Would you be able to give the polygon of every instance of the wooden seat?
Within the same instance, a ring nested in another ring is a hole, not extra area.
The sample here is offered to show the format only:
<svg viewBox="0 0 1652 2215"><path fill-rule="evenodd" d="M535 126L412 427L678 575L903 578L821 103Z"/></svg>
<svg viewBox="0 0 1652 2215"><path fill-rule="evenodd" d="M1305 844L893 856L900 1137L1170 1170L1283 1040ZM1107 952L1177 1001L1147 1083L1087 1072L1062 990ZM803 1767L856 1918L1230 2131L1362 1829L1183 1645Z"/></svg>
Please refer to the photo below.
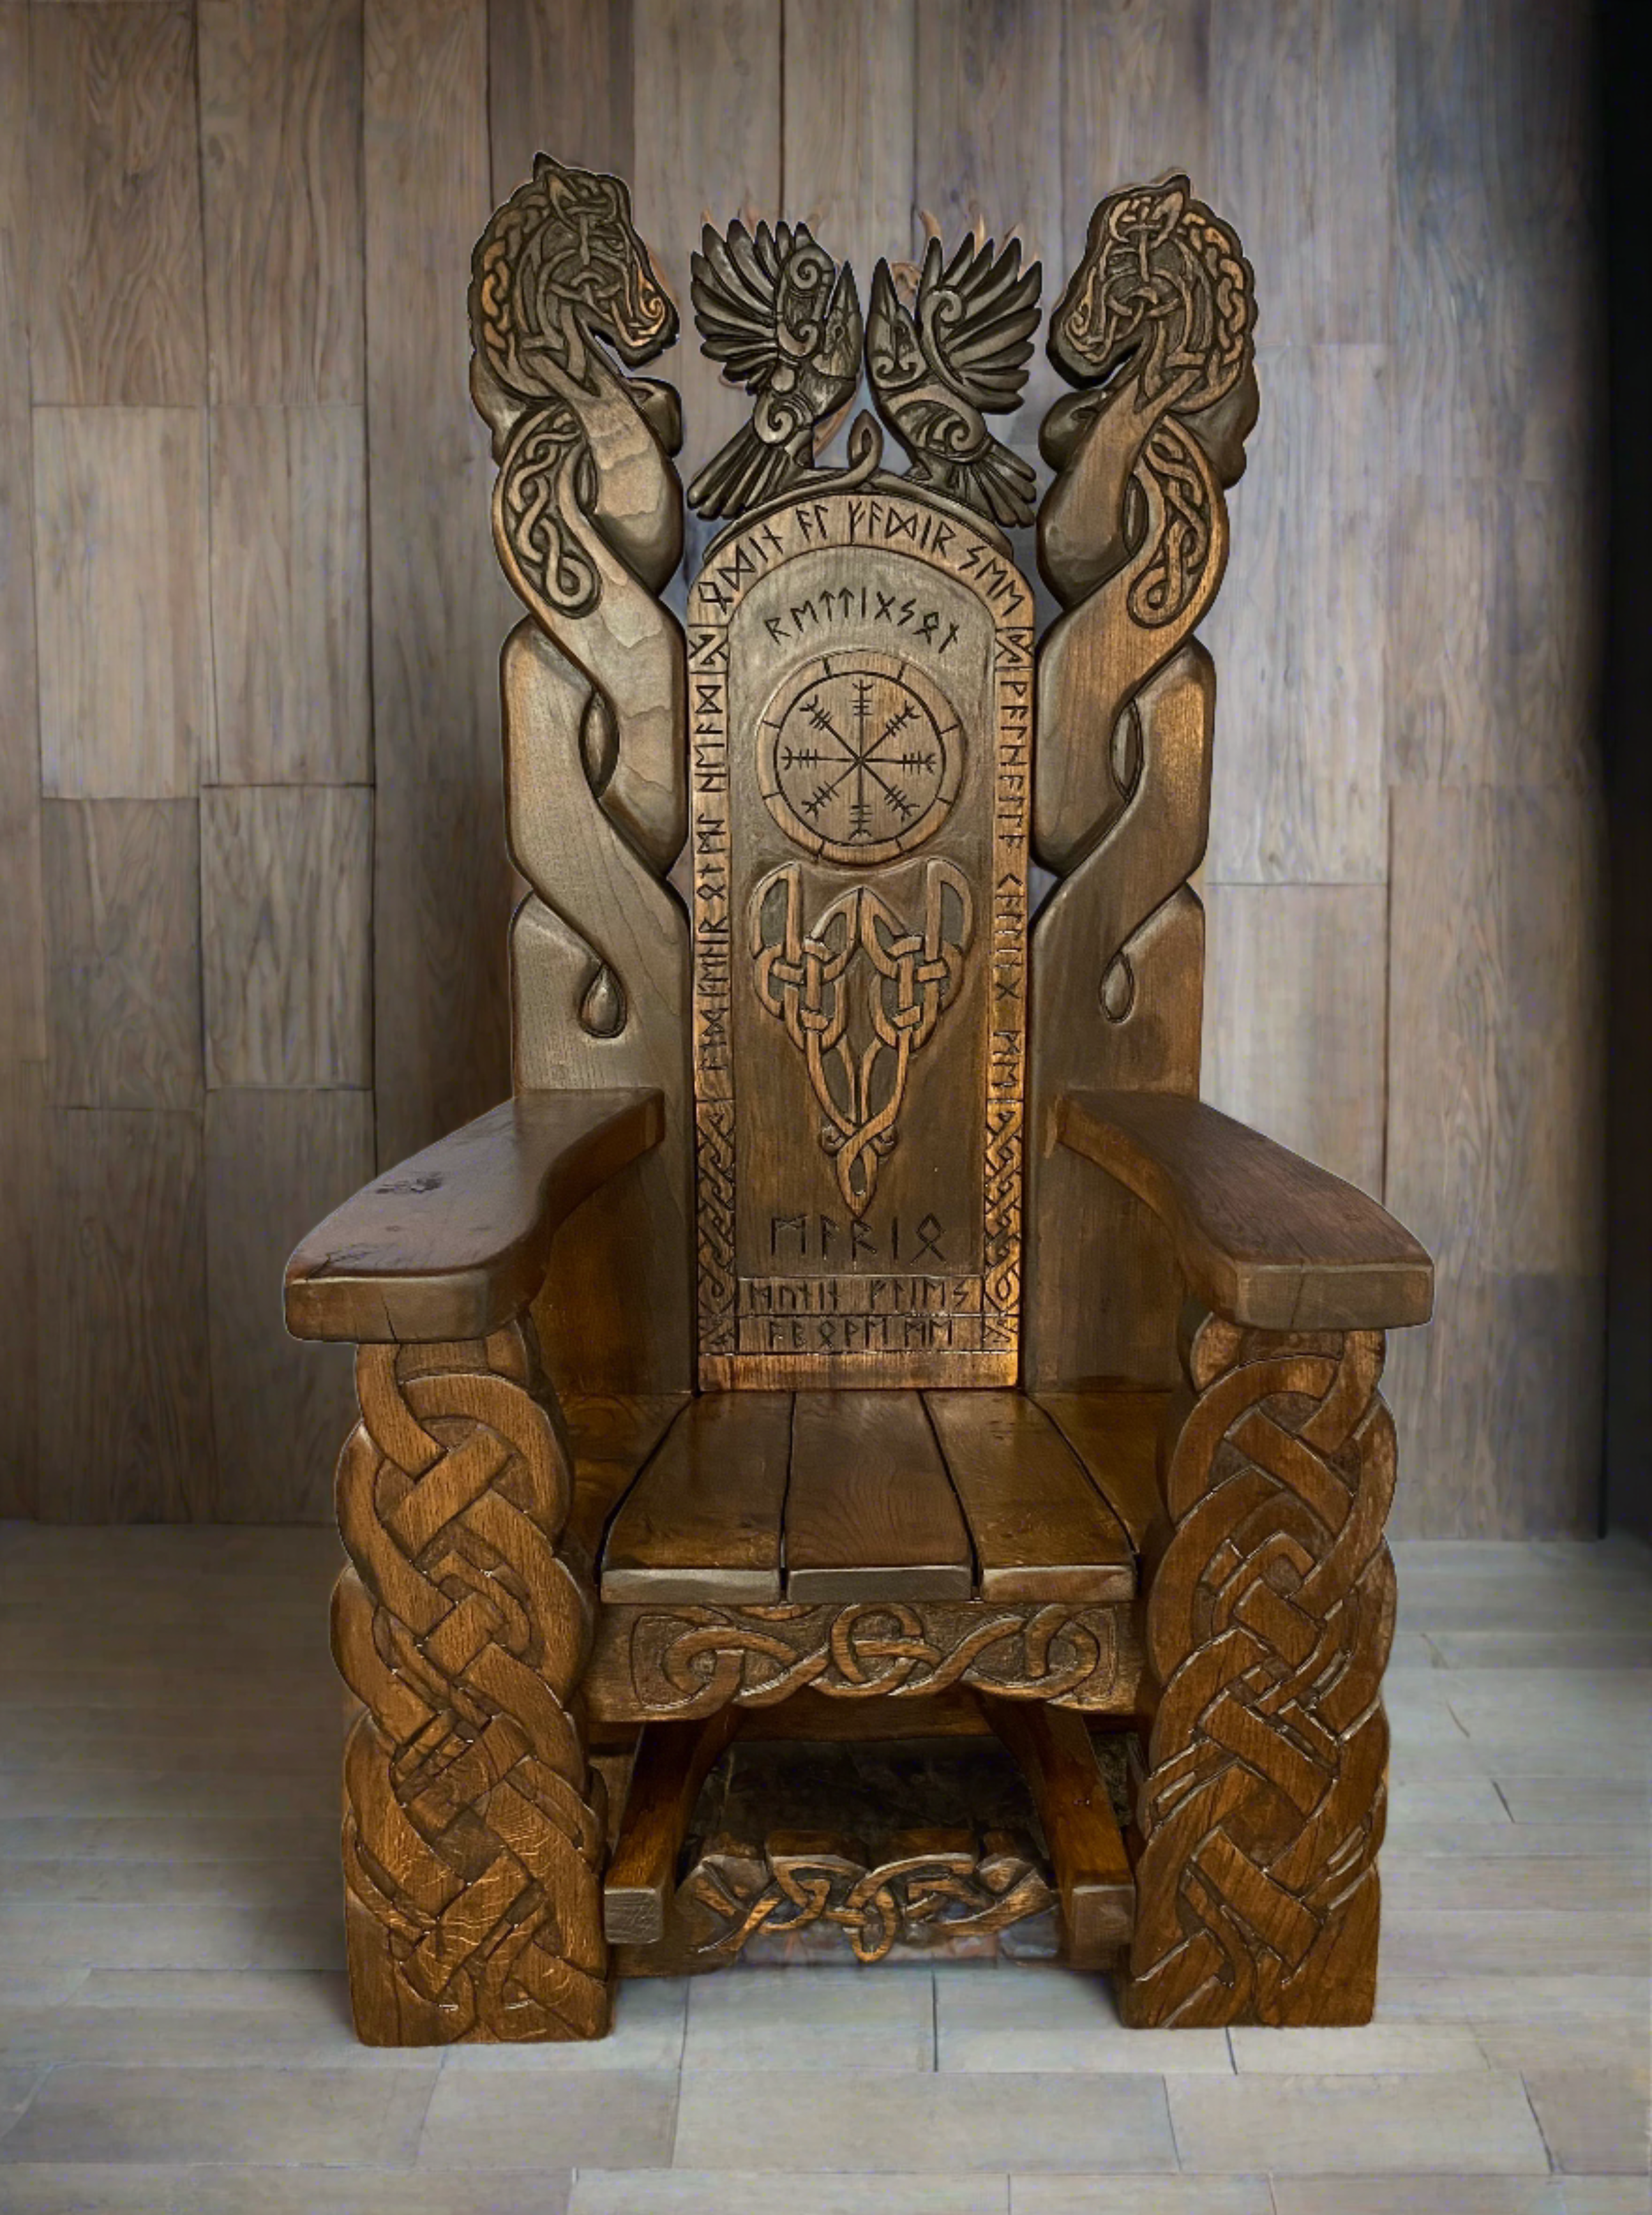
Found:
<svg viewBox="0 0 1652 2215"><path fill-rule="evenodd" d="M1053 1409L1017 1391L881 1391L821 1393L735 1392L699 1396L679 1412L618 1506L609 1525L599 1572L603 1600L641 1604L700 1601L740 1604L881 1598L1127 1601L1137 1589L1135 1532L1153 1495L1156 1433L1165 1395L1128 1391L1058 1397Z"/></svg>

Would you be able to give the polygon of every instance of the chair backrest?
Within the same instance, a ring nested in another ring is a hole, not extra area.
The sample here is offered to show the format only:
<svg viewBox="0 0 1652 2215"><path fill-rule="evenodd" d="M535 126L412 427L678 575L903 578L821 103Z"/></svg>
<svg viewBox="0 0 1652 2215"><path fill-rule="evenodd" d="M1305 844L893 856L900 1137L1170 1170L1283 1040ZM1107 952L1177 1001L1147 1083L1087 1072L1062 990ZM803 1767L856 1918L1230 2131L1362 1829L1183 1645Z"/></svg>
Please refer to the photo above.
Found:
<svg viewBox="0 0 1652 2215"><path fill-rule="evenodd" d="M1032 646L1032 594L990 521L865 466L848 486L808 485L714 545L689 598L699 1372L705 1385L947 1385L1013 1383L1018 1372Z"/></svg>
<svg viewBox="0 0 1652 2215"><path fill-rule="evenodd" d="M855 281L799 224L704 231L691 289L704 349L752 395L752 416L689 486L691 505L720 525L690 592L687 641L660 599L683 548L679 408L671 387L629 374L673 342L678 317L633 227L624 186L541 157L477 244L470 299L474 397L494 432L495 545L528 613L502 653L507 833L528 888L511 928L513 1051L518 1089L653 1085L665 1096L666 1138L562 1226L536 1317L557 1382L629 1394L730 1386L1044 1383L1106 1374L1169 1381L1179 1292L1166 1242L1138 1203L1053 1142L1059 1099L1074 1087L1198 1089L1203 912L1188 881L1204 852L1214 674L1193 632L1219 587L1227 549L1226 502L1256 413L1251 274L1232 233L1175 176L1108 196L1050 322L1050 359L1076 391L1049 409L1040 443L1056 476L1036 508L1039 569L1063 610L1035 647L1031 596L1004 532L1035 520L1035 474L987 425L1019 401L1038 318L1039 272L974 241L898 274L880 262L863 316ZM876 411L855 419L843 469L816 465L815 447L852 403L864 369ZM1035 853L1057 880L1028 936L1029 828ZM885 465L885 435L908 456L904 476Z"/></svg>

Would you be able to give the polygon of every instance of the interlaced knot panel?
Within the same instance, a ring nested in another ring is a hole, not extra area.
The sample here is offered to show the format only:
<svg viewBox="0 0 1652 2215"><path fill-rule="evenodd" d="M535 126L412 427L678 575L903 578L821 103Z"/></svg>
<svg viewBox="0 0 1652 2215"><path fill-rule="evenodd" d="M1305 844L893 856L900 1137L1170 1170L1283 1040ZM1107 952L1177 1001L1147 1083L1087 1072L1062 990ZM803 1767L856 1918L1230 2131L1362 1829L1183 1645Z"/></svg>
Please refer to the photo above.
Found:
<svg viewBox="0 0 1652 2215"><path fill-rule="evenodd" d="M1207 1316L1193 1337L1187 1359L1194 1397L1170 1457L1165 1491L1175 1533L1153 1582L1147 1623L1150 1663L1162 1686L1139 1809L1139 1914L1126 2011L1139 2024L1367 2021L1373 2001L1379 1902L1376 1857L1384 1830L1388 1732L1379 1690L1392 1635L1395 1577L1383 1532L1395 1478L1394 1426L1377 1391L1384 1347L1380 1333L1294 1336L1247 1331Z"/></svg>
<svg viewBox="0 0 1652 2215"><path fill-rule="evenodd" d="M363 1706L346 1744L343 1849L352 1983L362 2036L379 2044L590 2037L606 2028L605 1951L601 1939L599 1867L604 1837L599 1797L571 1702L592 1641L593 1596L556 1547L572 1500L571 1460L559 1417L524 1327L514 1324L478 1343L360 1348L356 1375L362 1419L342 1450L337 1482L339 1525L351 1561L335 1592L334 1644L340 1669Z"/></svg>

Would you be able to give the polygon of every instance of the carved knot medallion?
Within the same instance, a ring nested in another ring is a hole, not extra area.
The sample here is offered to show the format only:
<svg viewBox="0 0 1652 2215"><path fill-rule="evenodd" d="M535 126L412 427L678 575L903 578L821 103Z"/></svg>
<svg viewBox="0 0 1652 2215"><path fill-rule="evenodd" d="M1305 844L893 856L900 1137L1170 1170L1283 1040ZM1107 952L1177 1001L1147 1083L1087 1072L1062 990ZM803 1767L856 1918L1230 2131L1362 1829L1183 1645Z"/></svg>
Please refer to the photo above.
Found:
<svg viewBox="0 0 1652 2215"><path fill-rule="evenodd" d="M891 861L928 840L945 820L958 791L964 758L961 727L942 695L917 672L893 655L820 656L789 678L775 693L761 721L758 754L759 784L771 813L789 838L825 860L853 864Z"/></svg>
<svg viewBox="0 0 1652 2215"><path fill-rule="evenodd" d="M820 1143L835 1163L836 1180L847 1207L858 1218L873 1201L881 1159L893 1150L912 1056L927 1044L957 990L974 926L969 882L952 863L934 859L925 865L924 920L913 929L869 886L857 886L836 896L811 923L803 920L801 866L792 862L770 872L753 889L747 911L757 995L804 1057L815 1098L825 1114Z"/></svg>

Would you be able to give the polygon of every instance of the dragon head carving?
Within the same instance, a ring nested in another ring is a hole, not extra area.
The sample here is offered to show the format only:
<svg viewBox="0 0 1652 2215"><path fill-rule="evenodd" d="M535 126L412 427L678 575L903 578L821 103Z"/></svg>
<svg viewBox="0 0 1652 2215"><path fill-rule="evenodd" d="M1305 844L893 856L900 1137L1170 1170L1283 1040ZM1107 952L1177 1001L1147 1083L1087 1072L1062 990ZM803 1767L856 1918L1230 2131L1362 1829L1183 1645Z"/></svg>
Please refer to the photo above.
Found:
<svg viewBox="0 0 1652 2215"><path fill-rule="evenodd" d="M1106 383L1127 360L1139 377L1144 399L1157 402L1168 392L1177 414L1194 414L1212 406L1237 384L1250 365L1255 310L1253 276L1234 232L1193 195L1188 177L1176 173L1155 184L1127 187L1101 200L1091 217L1084 254L1053 316L1048 347L1051 359L1071 383L1086 388Z"/></svg>
<svg viewBox="0 0 1652 2215"><path fill-rule="evenodd" d="M593 338L605 340L629 367L640 366L666 349L678 336L678 314L654 272L649 251L633 225L628 188L614 177L564 166L543 153L536 157L533 176L498 210L476 248L469 303L476 351L499 383L516 394L539 396L555 392L556 371L582 384L589 381L588 353Z"/></svg>

